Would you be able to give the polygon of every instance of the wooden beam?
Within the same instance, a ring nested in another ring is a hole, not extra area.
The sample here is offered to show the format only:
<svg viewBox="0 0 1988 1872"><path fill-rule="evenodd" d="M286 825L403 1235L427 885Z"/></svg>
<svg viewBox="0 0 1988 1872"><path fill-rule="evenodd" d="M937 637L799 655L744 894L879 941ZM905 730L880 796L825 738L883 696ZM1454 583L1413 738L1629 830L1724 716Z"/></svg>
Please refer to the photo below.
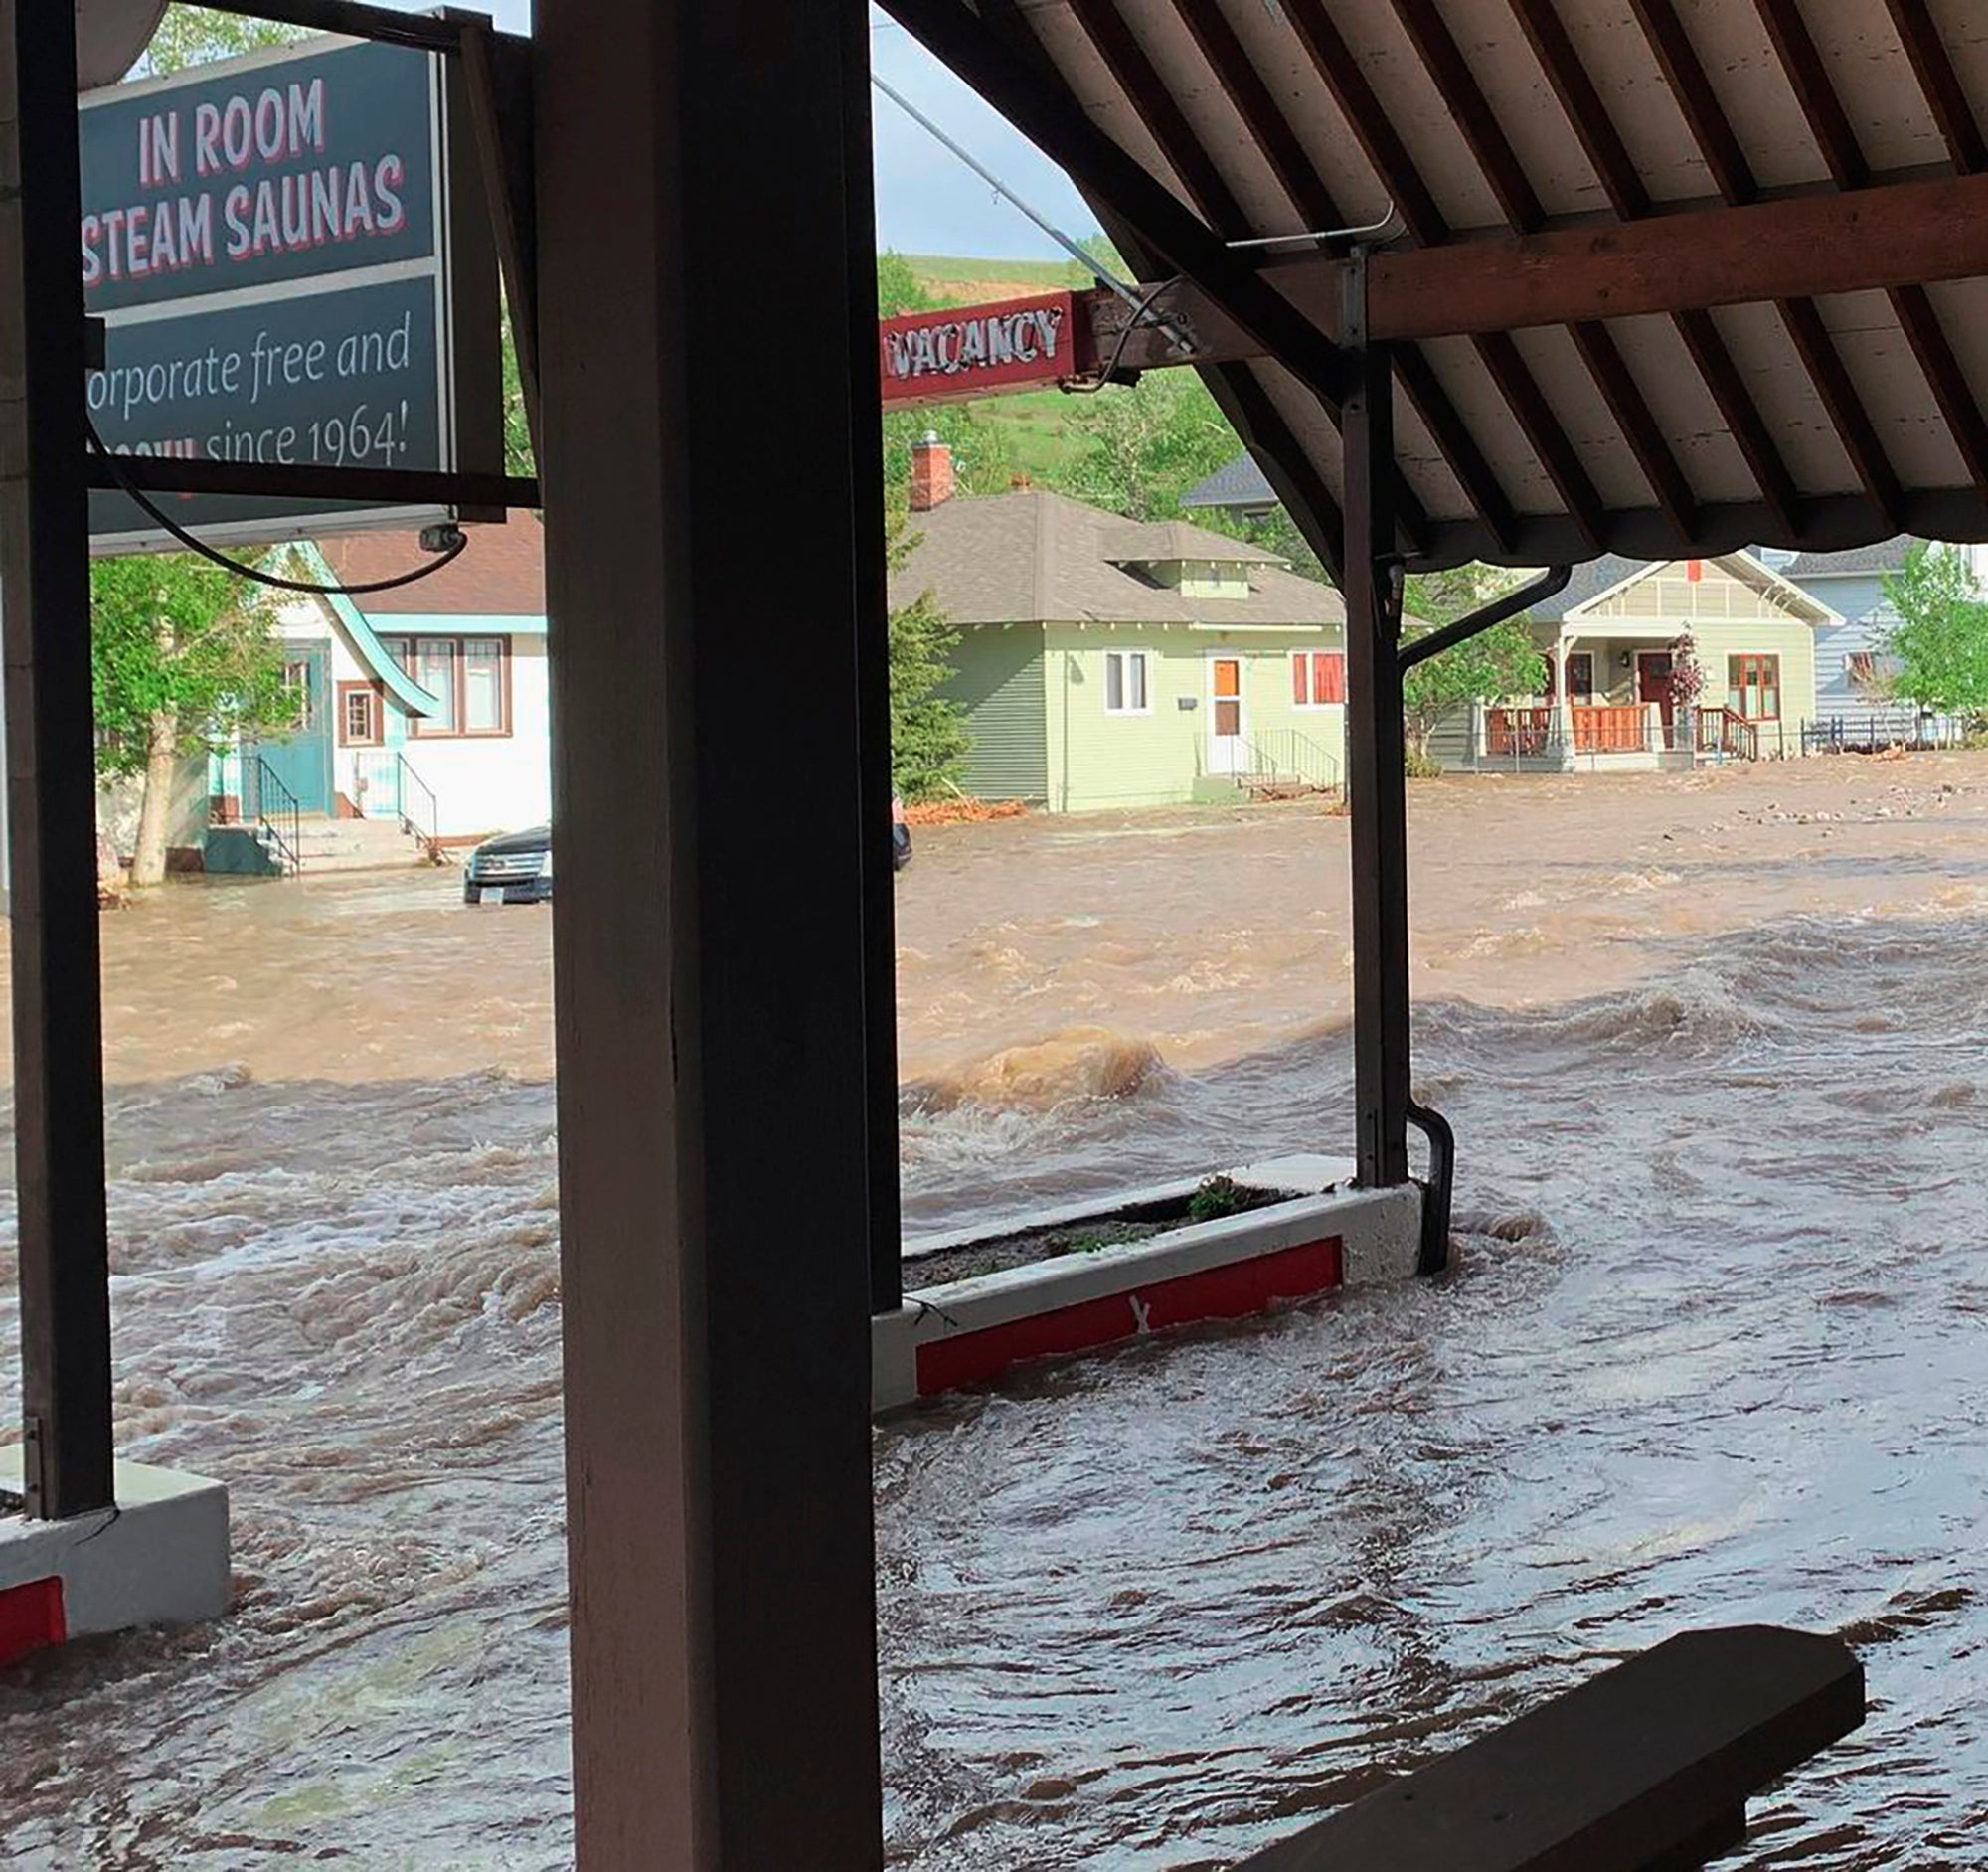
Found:
<svg viewBox="0 0 1988 1872"><path fill-rule="evenodd" d="M1588 224L1531 236L1495 236L1383 254L1373 260L1373 330L1391 342L1489 333L1650 314L1687 315L1717 307L1887 288L1900 278L1935 281L1988 276L1988 173L1975 177L1906 182L1845 195L1800 196L1734 209L1711 208L1627 224ZM1199 341L1193 363L1267 355L1206 295L1185 284L1157 302L1193 326ZM1335 297L1342 261L1315 257L1267 265L1262 278L1330 334L1338 333ZM1127 369L1150 369L1176 361L1162 332L1135 333L1122 358ZM1100 345L1109 352L1123 310L1092 295Z"/></svg>
<svg viewBox="0 0 1988 1872"><path fill-rule="evenodd" d="M1926 0L1887 0L1891 17L1957 172L1970 175L1988 167L1988 148Z"/></svg>
<svg viewBox="0 0 1988 1872"><path fill-rule="evenodd" d="M1375 261L1375 331L1390 338L1423 338L1761 302L1988 275L1988 175L1902 183L1844 195L1824 194L1502 239L1461 241L1446 247L1384 255ZM1330 313L1332 261L1278 263L1264 274L1305 310Z"/></svg>
<svg viewBox="0 0 1988 1872"><path fill-rule="evenodd" d="M1865 1715L1864 1669L1841 1640L1765 1626L1685 1632L1610 1668L1245 1862L1240 1872L1335 1872L1382 1867L1391 1872L1681 1872L1743 1840L1746 1799L1861 1725Z"/></svg>

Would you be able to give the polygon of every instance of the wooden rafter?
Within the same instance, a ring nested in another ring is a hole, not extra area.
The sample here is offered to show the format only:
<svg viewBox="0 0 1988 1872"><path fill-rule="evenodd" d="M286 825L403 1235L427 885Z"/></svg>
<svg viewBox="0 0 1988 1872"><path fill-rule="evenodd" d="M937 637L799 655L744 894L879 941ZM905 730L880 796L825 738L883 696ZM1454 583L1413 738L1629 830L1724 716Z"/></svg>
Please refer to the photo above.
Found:
<svg viewBox="0 0 1988 1872"><path fill-rule="evenodd" d="M1988 147L1925 0L1887 0L1891 17L1958 174L1974 174L1988 167Z"/></svg>
<svg viewBox="0 0 1988 1872"><path fill-rule="evenodd" d="M1236 323L1248 330L1332 413L1341 396L1345 360L1315 325L1300 316L1195 213L1110 137L1057 85L1046 83L1039 46L1032 55L995 30L989 18L954 0L890 0L893 17L930 53L973 85L985 99L1135 233L1156 261L1195 281Z"/></svg>
<svg viewBox="0 0 1988 1872"><path fill-rule="evenodd" d="M1756 10L1837 188L1848 190L1866 186L1870 172L1858 141L1796 0L1755 0Z"/></svg>
<svg viewBox="0 0 1988 1872"><path fill-rule="evenodd" d="M1378 102L1358 62L1319 0L1286 0L1284 16L1336 101L1411 235L1423 247L1444 247L1452 231L1415 162ZM1509 348L1489 357L1486 338L1474 338L1476 352L1571 514L1578 516L1583 533L1600 519L1600 500L1568 435L1522 357ZM1462 456L1446 449L1454 468L1461 460L1492 473L1480 450ZM1465 490L1487 519L1497 512L1465 478ZM1634 412L1617 411L1617 422L1634 423ZM1491 520L1492 529L1503 539L1508 530Z"/></svg>
<svg viewBox="0 0 1988 1872"><path fill-rule="evenodd" d="M1379 176L1392 193L1408 229L1423 247L1444 247L1454 235L1410 154L1396 133L1350 48L1318 0L1284 0L1284 14ZM1692 492L1612 338L1596 327L1574 334L1574 344L1657 501L1681 538L1689 534ZM1535 440L1535 451L1572 512L1579 518L1587 500L1600 512L1592 481L1557 420ZM1543 416L1551 416L1536 380L1513 349L1489 357L1486 338L1476 338L1477 353L1501 392L1523 372L1520 397L1511 407L1530 442ZM1569 486L1560 480L1571 468L1577 476Z"/></svg>
<svg viewBox="0 0 1988 1872"><path fill-rule="evenodd" d="M1342 212L1226 16L1211 0L1175 0L1176 8L1222 89L1265 157L1280 188L1307 229L1321 231L1346 225ZM1427 513L1404 477L1399 477L1393 500L1397 521L1411 547L1418 551L1427 537Z"/></svg>
<svg viewBox="0 0 1988 1872"><path fill-rule="evenodd" d="M1595 552L1602 551L1602 501L1550 403L1509 337L1500 344L1479 337L1476 350L1538 460ZM1406 167L1407 187L1398 193L1396 204L1413 237L1425 245L1449 240L1449 230L1435 211L1435 205L1403 148L1398 154ZM1210 44L1203 35L1222 14L1214 0L1175 0L1175 4L1206 55ZM1315 11L1310 22L1316 36L1306 43L1316 61L1318 49L1330 47L1330 38L1316 32L1321 17ZM1321 180L1307 213L1318 213L1331 203ZM1358 127L1381 116L1377 111L1363 111L1349 118ZM1261 103L1282 121L1282 112L1263 88ZM1386 171L1379 171L1384 187L1396 192L1396 179ZM1242 56L1242 47L1230 36L1236 58ZM1245 111L1252 133L1261 133ZM1230 98L1242 108L1234 90ZM1409 203L1415 204L1415 215L1409 214ZM1486 345L1495 347L1495 359ZM1219 65L1216 78L1224 78Z"/></svg>
<svg viewBox="0 0 1988 1872"><path fill-rule="evenodd" d="M1651 203L1630 154L1602 103L1551 0L1511 0L1525 33L1615 211L1626 222L1647 217ZM1715 323L1708 316L1698 319L1689 333L1675 323L1769 505L1787 528L1795 524L1793 481Z"/></svg>
<svg viewBox="0 0 1988 1872"><path fill-rule="evenodd" d="M1072 0L1073 13L1201 213L1218 233L1246 225L1239 203L1153 69L1112 0ZM1213 395L1244 441L1261 456L1296 524L1336 577L1343 557L1343 518L1339 505L1307 459L1304 450L1252 370L1216 368L1205 373ZM1026 34L1029 28L1015 19L1001 21L1012 36Z"/></svg>
<svg viewBox="0 0 1988 1872"><path fill-rule="evenodd" d="M1834 183L1845 192L1861 191L1872 183L1870 167L1796 0L1756 0L1756 5ZM1982 417L1931 303L1920 287L1893 285L1888 291L1889 305L1907 337L1970 476L1981 485ZM1895 0L1891 10L1933 116L1952 149L1971 131L1978 146L1979 132L1923 4ZM1854 430L1838 420L1830 384L1811 367L1811 372L1865 485L1894 525L1901 524L1902 494L1869 420L1843 373L1852 419L1863 419ZM1807 328L1820 329L1820 318L1788 323L1800 349ZM1869 463L1873 455L1891 480L1874 479Z"/></svg>

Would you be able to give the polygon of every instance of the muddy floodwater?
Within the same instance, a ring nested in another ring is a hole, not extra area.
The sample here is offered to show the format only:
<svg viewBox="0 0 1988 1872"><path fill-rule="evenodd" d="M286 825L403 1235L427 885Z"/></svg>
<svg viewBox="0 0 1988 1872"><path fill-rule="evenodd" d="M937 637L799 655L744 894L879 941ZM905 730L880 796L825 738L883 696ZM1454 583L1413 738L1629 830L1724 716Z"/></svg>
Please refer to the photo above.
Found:
<svg viewBox="0 0 1988 1872"><path fill-rule="evenodd" d="M1763 1799L1740 1867L1988 1867L1988 757L1817 761L1697 775L1435 781L1412 789L1417 1090L1456 1124L1464 1237L1452 1275L1023 1375L880 1430L875 1446L888 1829L894 1865L923 1871L1223 1867L1389 1769L1416 1764L1682 1625L1767 1620L1844 1633L1866 1661L1874 1711L1864 1730ZM98 1643L0 1673L0 1855L11 1868L557 1867L570 1859L549 915L460 905L448 875L180 887L104 922L119 1440L128 1454L225 1477L234 1492L237 1606L215 1628ZM1305 805L926 829L899 887L904 1185L913 1227L997 1219L1015 1205L1350 1138L1346 821ZM10 1210L0 1264L0 1438L18 1418Z"/></svg>

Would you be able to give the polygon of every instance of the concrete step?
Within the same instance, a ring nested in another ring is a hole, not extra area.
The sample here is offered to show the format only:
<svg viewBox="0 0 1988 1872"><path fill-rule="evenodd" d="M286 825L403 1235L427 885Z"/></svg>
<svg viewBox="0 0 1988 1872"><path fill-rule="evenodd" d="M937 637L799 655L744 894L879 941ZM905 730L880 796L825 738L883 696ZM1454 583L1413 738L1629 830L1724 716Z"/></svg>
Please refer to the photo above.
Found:
<svg viewBox="0 0 1988 1872"><path fill-rule="evenodd" d="M420 844L403 831L398 820L309 818L302 820L299 830L300 856L305 870L312 873L409 867L427 861Z"/></svg>

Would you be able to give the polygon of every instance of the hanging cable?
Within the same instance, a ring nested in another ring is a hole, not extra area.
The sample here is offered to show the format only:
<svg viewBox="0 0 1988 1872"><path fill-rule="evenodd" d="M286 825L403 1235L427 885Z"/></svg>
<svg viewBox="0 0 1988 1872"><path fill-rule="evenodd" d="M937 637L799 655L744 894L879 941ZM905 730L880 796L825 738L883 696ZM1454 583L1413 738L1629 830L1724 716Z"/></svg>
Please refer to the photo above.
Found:
<svg viewBox="0 0 1988 1872"><path fill-rule="evenodd" d="M1180 283L1180 275L1152 284L1120 329L1111 354L1092 379L1085 381L1075 379L1064 380L1060 386L1067 394L1092 395L1111 382L1134 330L1143 324L1152 305L1159 295Z"/></svg>
<svg viewBox="0 0 1988 1872"><path fill-rule="evenodd" d="M170 517L125 471L120 460L103 441L92 420L85 417L87 438L93 451L104 462L119 489L154 522L189 551L228 572L272 589L310 596L364 596L407 587L440 572L468 549L468 537L458 528L451 528L454 537L432 562L394 577L357 584L329 584L289 579L258 569L220 552Z"/></svg>

